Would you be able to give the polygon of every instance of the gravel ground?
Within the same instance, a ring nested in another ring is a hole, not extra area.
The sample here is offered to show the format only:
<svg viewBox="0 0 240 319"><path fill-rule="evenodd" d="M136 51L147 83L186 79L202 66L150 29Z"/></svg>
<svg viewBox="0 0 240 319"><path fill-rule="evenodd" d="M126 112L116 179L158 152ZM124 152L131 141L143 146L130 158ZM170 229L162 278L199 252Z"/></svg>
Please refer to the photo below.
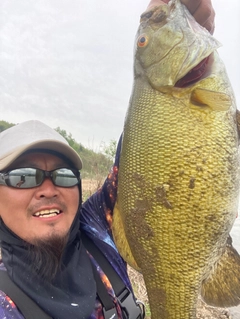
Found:
<svg viewBox="0 0 240 319"><path fill-rule="evenodd" d="M197 319L233 319L227 309L210 307L210 306L207 305L200 300L199 299L197 314Z"/></svg>

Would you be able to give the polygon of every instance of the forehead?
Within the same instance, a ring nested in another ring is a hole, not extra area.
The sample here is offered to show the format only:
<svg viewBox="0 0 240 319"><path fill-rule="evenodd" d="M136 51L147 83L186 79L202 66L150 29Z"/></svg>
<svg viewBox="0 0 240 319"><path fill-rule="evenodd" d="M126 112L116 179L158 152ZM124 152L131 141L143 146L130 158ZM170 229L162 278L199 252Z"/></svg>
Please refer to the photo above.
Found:
<svg viewBox="0 0 240 319"><path fill-rule="evenodd" d="M68 163L62 158L59 156L47 153L48 152L33 152L29 153L26 153L22 155L13 162L9 167L11 170L11 168L24 167L36 167L43 168L48 167L49 171L50 170L60 167L69 167Z"/></svg>

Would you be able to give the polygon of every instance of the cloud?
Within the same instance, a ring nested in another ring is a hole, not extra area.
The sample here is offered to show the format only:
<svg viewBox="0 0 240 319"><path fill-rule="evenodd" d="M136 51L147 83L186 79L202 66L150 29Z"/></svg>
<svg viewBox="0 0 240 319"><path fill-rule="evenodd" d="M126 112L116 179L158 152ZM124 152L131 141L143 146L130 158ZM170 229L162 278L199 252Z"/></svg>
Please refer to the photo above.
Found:
<svg viewBox="0 0 240 319"><path fill-rule="evenodd" d="M71 0L71 4L66 0L41 0L37 1L25 0L1 0L0 7L1 12L0 33L1 50L0 55L0 102L1 118L13 122L18 122L29 119L36 118L41 120L53 127L59 126L69 132L80 142L86 145L92 140L97 145L103 141L107 141L118 138L121 133L132 87L133 69L133 43L139 20L139 16L145 9L147 4L145 0L123 0L117 4L109 0L100 1L94 0ZM239 49L237 45L239 37L239 24L237 14L239 7L238 0L232 0L231 5L227 5L221 0L215 0L214 4L217 12L216 25L216 36L224 45L220 52L225 62L238 99L239 100Z"/></svg>

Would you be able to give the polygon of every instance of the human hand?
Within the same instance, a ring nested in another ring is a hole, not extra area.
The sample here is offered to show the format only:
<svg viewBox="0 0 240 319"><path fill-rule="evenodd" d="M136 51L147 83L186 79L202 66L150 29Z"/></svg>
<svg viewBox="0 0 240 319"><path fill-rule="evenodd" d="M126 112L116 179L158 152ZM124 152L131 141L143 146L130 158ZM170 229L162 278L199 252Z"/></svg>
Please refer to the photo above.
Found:
<svg viewBox="0 0 240 319"><path fill-rule="evenodd" d="M212 6L211 0L181 0L181 2L185 5L196 20L199 24L206 28L212 35L214 31L214 24L215 12ZM164 3L168 3L170 1L168 0L151 0L148 6L148 8L160 5Z"/></svg>

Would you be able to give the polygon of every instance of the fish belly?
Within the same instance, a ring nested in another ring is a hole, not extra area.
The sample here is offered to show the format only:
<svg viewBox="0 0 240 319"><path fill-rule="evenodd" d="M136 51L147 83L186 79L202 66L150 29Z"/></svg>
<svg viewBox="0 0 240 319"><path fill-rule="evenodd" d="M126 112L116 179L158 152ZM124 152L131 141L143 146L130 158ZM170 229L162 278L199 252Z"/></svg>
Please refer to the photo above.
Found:
<svg viewBox="0 0 240 319"><path fill-rule="evenodd" d="M238 177L236 173L238 158L236 125L229 112L197 112L191 109L184 99L175 98L171 95L161 93L149 87L136 83L125 123L119 173L118 200L121 221L127 241L137 265L142 271L146 285L150 304L152 319L182 319L195 318L196 301L202 281L211 271L212 265L217 261L236 216L238 196ZM116 234L119 225L114 224Z"/></svg>

